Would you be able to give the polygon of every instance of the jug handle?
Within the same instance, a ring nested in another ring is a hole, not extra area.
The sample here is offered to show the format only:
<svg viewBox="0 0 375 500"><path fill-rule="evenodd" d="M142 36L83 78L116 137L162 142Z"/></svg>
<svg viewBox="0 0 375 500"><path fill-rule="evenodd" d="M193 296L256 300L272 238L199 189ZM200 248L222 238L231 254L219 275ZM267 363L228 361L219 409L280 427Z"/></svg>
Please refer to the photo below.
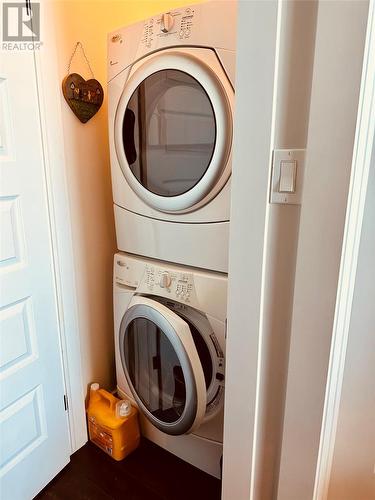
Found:
<svg viewBox="0 0 375 500"><path fill-rule="evenodd" d="M116 397L102 389L98 389L100 390L98 391L103 398L108 402L110 410L113 411L115 410L116 402L117 404L118 400Z"/></svg>

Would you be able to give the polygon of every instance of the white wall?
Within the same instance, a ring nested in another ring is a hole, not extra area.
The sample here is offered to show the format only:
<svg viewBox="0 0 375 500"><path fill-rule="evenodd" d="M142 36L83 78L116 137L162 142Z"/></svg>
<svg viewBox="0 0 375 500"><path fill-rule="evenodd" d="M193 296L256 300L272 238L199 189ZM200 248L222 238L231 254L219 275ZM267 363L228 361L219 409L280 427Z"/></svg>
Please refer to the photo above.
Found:
<svg viewBox="0 0 375 500"><path fill-rule="evenodd" d="M299 225L300 209L299 205L285 205L271 204L269 208L268 231L266 247L267 254L265 276L261 387L262 398L259 410L258 457L255 497L263 500L275 498L280 457L289 349L295 270ZM318 2L312 1L308 2L296 0L282 3L279 54L274 149L306 149L314 50L316 19Z"/></svg>
<svg viewBox="0 0 375 500"><path fill-rule="evenodd" d="M70 205L76 282L78 301L78 314L81 346L83 381L85 386L95 380L110 388L114 385L112 356L113 348L112 294L112 257L116 249L114 228L107 134L106 101L95 117L83 125L78 121L61 95L61 103L65 151L66 167ZM59 56L59 70L62 81L67 72L67 65L76 41L80 40L83 44L95 75L102 85L106 94L105 57L105 23L93 30L94 9L86 9L86 13L83 17L81 2L62 2L51 3L50 20L55 24L57 49ZM80 73L85 78L90 78L90 73L79 50L70 70Z"/></svg>
<svg viewBox="0 0 375 500"><path fill-rule="evenodd" d="M117 28L145 18L155 13L186 4L196 3L198 0L125 0L121 1L91 0L43 1L43 8L49 9L48 17L55 30L59 69L61 80L66 76L68 62L76 42L82 42L96 78L102 83L105 95L103 106L91 120L83 125L74 115L63 98L60 89L50 89L60 93L64 136L67 180L69 193L76 281L84 386L95 380L108 388L114 388L113 316L112 301L112 261L116 246L112 204L112 198L108 144L106 75L107 53L107 33ZM85 78L90 78L90 74L82 54L79 50L71 68L71 72L78 72Z"/></svg>
<svg viewBox="0 0 375 500"><path fill-rule="evenodd" d="M301 211L293 307L287 389L278 495L278 500L308 500L312 499L330 346L347 197L354 138L368 6L366 2L350 1L346 2L320 1L318 12L310 116L308 133L306 170L303 200Z"/></svg>
<svg viewBox="0 0 375 500"><path fill-rule="evenodd" d="M375 497L375 478L374 474L375 460L375 302L375 186L375 148L374 148L367 192L358 261L345 365L338 422L328 495L328 500L369 500Z"/></svg>

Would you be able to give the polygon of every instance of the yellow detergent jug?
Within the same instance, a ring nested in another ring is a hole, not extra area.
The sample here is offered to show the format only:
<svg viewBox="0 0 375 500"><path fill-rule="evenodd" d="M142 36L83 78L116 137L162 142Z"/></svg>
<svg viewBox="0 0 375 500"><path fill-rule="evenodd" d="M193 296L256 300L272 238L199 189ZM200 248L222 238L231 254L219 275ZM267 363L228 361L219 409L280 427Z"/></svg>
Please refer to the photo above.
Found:
<svg viewBox="0 0 375 500"><path fill-rule="evenodd" d="M140 433L138 419L138 410L131 405L129 400L120 400L105 390L99 388L99 384L93 383L90 388L90 397L87 412L88 418L89 439L117 461L122 460L134 450L138 447L140 440Z"/></svg>

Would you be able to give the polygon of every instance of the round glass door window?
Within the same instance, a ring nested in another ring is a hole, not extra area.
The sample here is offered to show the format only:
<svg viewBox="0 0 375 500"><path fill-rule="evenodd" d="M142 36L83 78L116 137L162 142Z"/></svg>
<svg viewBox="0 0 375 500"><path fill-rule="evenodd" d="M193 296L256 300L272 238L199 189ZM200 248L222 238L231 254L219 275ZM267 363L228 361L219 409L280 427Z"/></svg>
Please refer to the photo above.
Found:
<svg viewBox="0 0 375 500"><path fill-rule="evenodd" d="M186 382L181 364L174 347L161 329L149 319L139 317L131 321L127 327L124 338L124 354L128 375L136 393L148 411L158 420L165 423L173 423L178 421L183 413L186 403Z"/></svg>
<svg viewBox="0 0 375 500"><path fill-rule="evenodd" d="M155 72L146 78L134 91L127 105L122 127L122 136L125 155L131 171L144 188L157 195L167 197L178 196L190 190L199 183L209 166L214 152L216 139L216 124L214 111L210 100L204 89L196 79L181 70L166 69Z"/></svg>
<svg viewBox="0 0 375 500"><path fill-rule="evenodd" d="M120 347L122 359L135 394L139 398L146 409L157 421L166 424L173 424L179 421L184 412L190 415L187 421L189 426L194 416L196 401L190 399L191 408L186 408L188 387L194 386L193 373L182 365L181 347L178 343L173 345L171 341L163 330L151 320L144 317L137 317L130 321L125 330ZM199 332L188 320L184 320L189 326L202 368L206 389L210 386L213 376L213 366L210 352L204 340Z"/></svg>

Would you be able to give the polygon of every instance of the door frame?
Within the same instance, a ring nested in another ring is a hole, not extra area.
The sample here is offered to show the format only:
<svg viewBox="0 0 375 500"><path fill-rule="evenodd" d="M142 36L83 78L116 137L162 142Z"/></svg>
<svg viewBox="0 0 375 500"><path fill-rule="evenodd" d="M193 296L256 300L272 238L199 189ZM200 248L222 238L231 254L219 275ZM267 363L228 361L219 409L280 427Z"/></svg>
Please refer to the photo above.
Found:
<svg viewBox="0 0 375 500"><path fill-rule="evenodd" d="M55 36L53 32L53 23L48 22L47 2L43 2L40 12L41 18L42 47L34 52L34 60L39 106L40 129L44 162L45 182L46 186L54 276L60 345L65 388L65 397L70 438L71 455L87 442L85 407L85 398L82 375L79 327L77 309L77 298L72 240L72 233L67 184L60 94L61 84L57 65L58 57Z"/></svg>
<svg viewBox="0 0 375 500"><path fill-rule="evenodd" d="M313 500L323 500L327 498L332 465L339 414L350 325L363 220L372 153L375 140L375 2L370 0L369 6L366 39L365 45L355 139L353 153L352 166L339 275L331 347L319 448L313 496Z"/></svg>
<svg viewBox="0 0 375 500"><path fill-rule="evenodd" d="M260 384L262 361L263 310L265 275L265 255L268 227L268 195L270 176L271 155L274 139L276 98L282 0L273 0L269 2L239 2L237 60L235 133L232 184L229 273L228 322L226 366L226 392L224 430L224 453L222 499L226 500L231 498L252 499L257 498L256 487L259 462L257 436L261 428L259 409L264 396ZM370 0L369 14L353 160L338 288L323 424L321 433L318 466L316 470L314 500L324 500L329 479L337 421L355 276L372 145L369 136L374 136L375 98L375 1ZM246 126L246 114L251 110L258 110L257 101L270 104L258 116L257 128L251 122ZM249 173L248 150L253 151L251 177ZM251 203L253 213L249 213L249 198ZM251 67L257 67L256 73L251 73ZM262 51L261 63L257 56Z"/></svg>

